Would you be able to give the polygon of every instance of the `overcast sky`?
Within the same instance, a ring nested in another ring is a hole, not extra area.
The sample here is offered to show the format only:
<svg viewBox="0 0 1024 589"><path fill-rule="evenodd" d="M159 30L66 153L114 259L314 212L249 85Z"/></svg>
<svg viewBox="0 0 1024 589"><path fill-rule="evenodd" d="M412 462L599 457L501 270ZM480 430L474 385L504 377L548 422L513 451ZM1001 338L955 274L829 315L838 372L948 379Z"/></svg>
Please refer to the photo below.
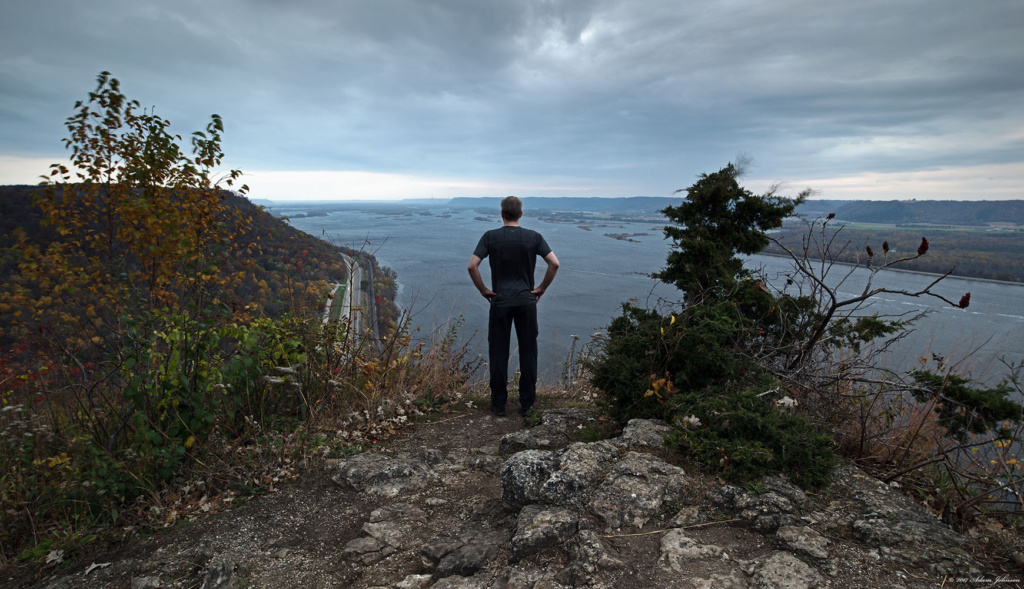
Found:
<svg viewBox="0 0 1024 589"><path fill-rule="evenodd" d="M754 159L744 183L754 191L780 181L793 192L811 186L821 198L1024 199L1024 3L1019 0L772 0L434 0L173 0L0 0L0 184L35 183L51 163L65 157L63 122L105 69L119 79L125 94L157 109L183 137L204 127L212 112L224 116L226 165L244 170L253 198L296 199L485 196L661 196L691 185L698 174L717 170L742 154Z"/></svg>

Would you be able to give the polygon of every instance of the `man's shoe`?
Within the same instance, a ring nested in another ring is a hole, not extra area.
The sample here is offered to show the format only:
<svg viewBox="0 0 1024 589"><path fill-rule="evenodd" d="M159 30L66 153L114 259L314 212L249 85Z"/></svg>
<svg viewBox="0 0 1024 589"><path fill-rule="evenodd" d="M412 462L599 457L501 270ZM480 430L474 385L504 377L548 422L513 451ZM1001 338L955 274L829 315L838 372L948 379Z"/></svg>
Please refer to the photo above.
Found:
<svg viewBox="0 0 1024 589"><path fill-rule="evenodd" d="M508 414L505 408L492 408L492 413L497 417L504 417Z"/></svg>
<svg viewBox="0 0 1024 589"><path fill-rule="evenodd" d="M535 413L533 405L521 409L521 415L524 417L532 416Z"/></svg>

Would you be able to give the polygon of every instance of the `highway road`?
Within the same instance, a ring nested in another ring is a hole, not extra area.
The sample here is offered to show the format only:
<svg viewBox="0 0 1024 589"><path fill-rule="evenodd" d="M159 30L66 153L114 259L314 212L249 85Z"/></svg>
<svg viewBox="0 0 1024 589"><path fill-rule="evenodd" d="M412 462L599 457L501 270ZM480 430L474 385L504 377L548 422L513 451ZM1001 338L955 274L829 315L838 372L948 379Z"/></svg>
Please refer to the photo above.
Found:
<svg viewBox="0 0 1024 589"><path fill-rule="evenodd" d="M340 317L348 318L353 332L358 333L361 327L361 317L362 293L360 288L362 277L362 269L348 256L342 255L343 260L347 267L347 278L344 287L344 293L340 301L336 299L328 299L324 314L323 323L329 321L333 304L341 304ZM338 287L343 285L334 284L335 293Z"/></svg>

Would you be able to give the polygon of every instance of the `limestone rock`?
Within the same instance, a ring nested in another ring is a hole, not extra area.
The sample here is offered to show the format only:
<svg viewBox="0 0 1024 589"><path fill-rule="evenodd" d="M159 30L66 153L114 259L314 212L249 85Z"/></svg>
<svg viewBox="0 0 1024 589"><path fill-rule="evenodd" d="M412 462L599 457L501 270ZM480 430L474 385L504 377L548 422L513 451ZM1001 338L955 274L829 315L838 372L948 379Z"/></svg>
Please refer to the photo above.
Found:
<svg viewBox="0 0 1024 589"><path fill-rule="evenodd" d="M403 525L392 522L368 523L362 526L362 532L384 544L392 547L397 550L403 550L410 546L413 546L417 544L416 540L411 535L413 531L411 526Z"/></svg>
<svg viewBox="0 0 1024 589"><path fill-rule="evenodd" d="M596 589L607 586L600 580L604 572L621 569L626 566L624 562L610 554L598 535L592 530L581 530L577 536L575 542L567 543L566 547L572 561L570 565L555 575L554 580L567 587L588 587Z"/></svg>
<svg viewBox="0 0 1024 589"><path fill-rule="evenodd" d="M337 472L332 476L332 480L343 487L357 491L379 496L392 497L404 492L422 489L437 479L437 474L433 467L443 458L443 454L435 450L424 450L417 453L405 453L394 456L378 452L367 452L351 457L335 467Z"/></svg>
<svg viewBox="0 0 1024 589"><path fill-rule="evenodd" d="M504 584L500 581L494 585L494 589L540 589L560 587L562 585L552 585L552 578L554 576L551 572L540 571L532 568L525 569L514 569L508 574L507 579L503 579Z"/></svg>
<svg viewBox="0 0 1024 589"><path fill-rule="evenodd" d="M490 474L498 474L505 460L498 456L485 453L479 453L469 458L466 464L469 468Z"/></svg>
<svg viewBox="0 0 1024 589"><path fill-rule="evenodd" d="M342 555L346 558L355 562L365 565L373 564L395 553L395 549L383 542L371 536L364 536L355 539L349 542L342 551Z"/></svg>
<svg viewBox="0 0 1024 589"><path fill-rule="evenodd" d="M609 528L619 528L630 525L641 527L652 517L662 511L667 504L676 503L681 499L687 480L683 470L650 455L628 452L609 472L588 505L589 511L603 520Z"/></svg>
<svg viewBox="0 0 1024 589"><path fill-rule="evenodd" d="M499 446L499 451L504 454L513 453L531 449L548 450L556 450L566 447L572 443L571 433L575 427L595 420L596 412L591 409L573 408L569 409L553 409L545 411L542 416L542 422L539 426L510 433L502 437Z"/></svg>
<svg viewBox="0 0 1024 589"><path fill-rule="evenodd" d="M433 579L432 575L426 574L412 574L406 576L403 580L394 585L395 589L423 589L429 586Z"/></svg>
<svg viewBox="0 0 1024 589"><path fill-rule="evenodd" d="M785 543L789 550L805 555L818 560L824 560L828 558L826 547L827 539L809 527L805 526L783 526L777 532L777 537Z"/></svg>
<svg viewBox="0 0 1024 589"><path fill-rule="evenodd" d="M455 576L440 579L436 584L430 585L431 589L485 589L489 586L486 579L467 578Z"/></svg>
<svg viewBox="0 0 1024 589"><path fill-rule="evenodd" d="M585 425L596 420L598 413L594 408L564 408L560 409L552 409L544 411L542 415L542 425L555 427L559 427L567 431L572 429L579 425Z"/></svg>
<svg viewBox="0 0 1024 589"><path fill-rule="evenodd" d="M522 506L541 501L541 490L544 484L556 469L558 465L557 456L553 451L527 450L515 454L507 460L501 470L502 488L502 498L513 505Z"/></svg>
<svg viewBox="0 0 1024 589"><path fill-rule="evenodd" d="M495 557L501 546L508 541L507 535L497 531L488 531L473 536L470 541L450 552L441 558L434 573L436 577L442 578L454 575L471 576L482 568Z"/></svg>
<svg viewBox="0 0 1024 589"><path fill-rule="evenodd" d="M239 585L238 578L234 575L235 564L226 560L220 560L209 567L202 583L201 589L236 589Z"/></svg>
<svg viewBox="0 0 1024 589"><path fill-rule="evenodd" d="M721 558L724 553L724 549L718 546L707 544L701 544L687 535L680 529L673 529L665 534L660 541L661 555L658 563L677 572L682 572L684 564L693 561L714 559Z"/></svg>
<svg viewBox="0 0 1024 589"><path fill-rule="evenodd" d="M757 589L812 589L825 586L824 580L822 576L806 564L791 554L784 552L774 552L762 561L754 565L751 586Z"/></svg>
<svg viewBox="0 0 1024 589"><path fill-rule="evenodd" d="M423 541L417 531L422 527L415 524L425 522L427 518L426 513L418 507L408 504L392 504L378 509L371 512L369 521L363 525L362 532L383 544L400 551L418 546Z"/></svg>
<svg viewBox="0 0 1024 589"><path fill-rule="evenodd" d="M777 492L770 490L764 493L752 494L741 488L731 485L725 485L711 495L711 500L715 505L732 512L738 512L739 517L747 521L749 526L756 531L763 533L772 533L782 526L799 524L799 519L796 515L797 509L793 502L785 496Z"/></svg>
<svg viewBox="0 0 1024 589"><path fill-rule="evenodd" d="M382 507L371 512L369 519L370 523L397 521L422 522L426 521L427 515L423 510L413 505L404 503L398 503Z"/></svg>
<svg viewBox="0 0 1024 589"><path fill-rule="evenodd" d="M704 509L699 506L687 506L680 509L674 518L669 522L669 526L674 527L683 527L705 523L710 521Z"/></svg>
<svg viewBox="0 0 1024 589"><path fill-rule="evenodd" d="M140 577L133 577L130 581L130 589L158 589L162 587L162 583L159 576L142 576Z"/></svg>
<svg viewBox="0 0 1024 589"><path fill-rule="evenodd" d="M804 491L799 487L787 479L781 476L775 475L763 477L760 481L771 491L786 498L791 504L800 509L808 504L809 499Z"/></svg>
<svg viewBox="0 0 1024 589"><path fill-rule="evenodd" d="M558 449L566 446L572 441L567 437L565 428L542 425L537 427L512 432L502 437L499 446L500 453L512 453L532 449L549 450Z"/></svg>
<svg viewBox="0 0 1024 589"><path fill-rule="evenodd" d="M693 589L746 589L751 585L746 577L739 571L733 571L727 575L723 574L714 574L707 578L690 579L690 582Z"/></svg>
<svg viewBox="0 0 1024 589"><path fill-rule="evenodd" d="M664 444L664 438L671 432L671 428L666 422L659 420L631 419L623 430L621 435L613 440L614 445L627 449L638 448L662 448Z"/></svg>
<svg viewBox="0 0 1024 589"><path fill-rule="evenodd" d="M570 446L558 455L558 463L555 470L542 486L540 492L540 499L545 502L557 505L570 506L581 509L588 504L594 491L619 454L618 450L606 441L593 443L577 443Z"/></svg>
<svg viewBox="0 0 1024 589"><path fill-rule="evenodd" d="M447 555L453 552L465 544L471 537L461 537L457 533L443 535L432 539L420 547L419 554L422 559L424 566L432 570L437 566L438 562Z"/></svg>
<svg viewBox="0 0 1024 589"><path fill-rule="evenodd" d="M848 524L858 539L878 548L881 556L891 560L923 566L940 575L962 574L966 575L979 574L984 570L965 549L966 539L948 528L924 508L881 482L852 467L840 467L834 475L831 490L845 494L847 502L852 500L858 509L846 509L846 518L832 523L836 525Z"/></svg>
<svg viewBox="0 0 1024 589"><path fill-rule="evenodd" d="M424 566L434 571L434 577L441 578L453 575L471 576L494 558L500 547L506 545L510 539L510 531L503 527L493 528L486 519L495 519L493 513L487 513L491 509L485 505L484 511L474 515L480 521L474 521L438 536L423 544L419 550Z"/></svg>
<svg viewBox="0 0 1024 589"><path fill-rule="evenodd" d="M878 547L881 555L894 561L925 565L937 574L976 573L982 569L963 548L958 546L960 539L956 537L955 533L941 526L940 522L929 523L911 520L899 520L899 516L881 517L869 517L855 520L852 526L853 531L856 537L867 544Z"/></svg>
<svg viewBox="0 0 1024 589"><path fill-rule="evenodd" d="M575 558L575 562L581 566L583 570L591 574L595 573L599 570L611 570L620 569L625 565L621 560L610 555L597 533L592 530L584 530L579 533L576 545L572 551Z"/></svg>
<svg viewBox="0 0 1024 589"><path fill-rule="evenodd" d="M522 509L517 519L515 533L511 539L512 553L512 563L526 556L554 546L561 545L577 533L578 527L578 518L574 513L562 508L537 505L531 505Z"/></svg>

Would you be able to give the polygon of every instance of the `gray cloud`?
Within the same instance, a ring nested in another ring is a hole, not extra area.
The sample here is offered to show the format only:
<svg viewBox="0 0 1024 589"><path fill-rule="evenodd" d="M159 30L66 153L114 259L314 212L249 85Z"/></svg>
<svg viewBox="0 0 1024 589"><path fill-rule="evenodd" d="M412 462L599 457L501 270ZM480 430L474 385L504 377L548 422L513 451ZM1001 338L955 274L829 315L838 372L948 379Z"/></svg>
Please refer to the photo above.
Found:
<svg viewBox="0 0 1024 589"><path fill-rule="evenodd" d="M111 70L131 97L155 106L182 134L203 126L211 112L222 114L228 127L225 146L234 166L267 170L352 170L481 179L558 178L579 183L621 186L631 194L665 194L743 152L757 158L756 172L775 178L808 179L992 164L1020 164L1024 159L1024 43L1024 6L1013 2L967 4L950 0L825 3L808 0L699 2L602 0L435 1L279 2L250 0L161 2L108 0L77 4L39 0L7 5L0 29L0 155L60 155L61 125L75 100L85 97L98 71Z"/></svg>

